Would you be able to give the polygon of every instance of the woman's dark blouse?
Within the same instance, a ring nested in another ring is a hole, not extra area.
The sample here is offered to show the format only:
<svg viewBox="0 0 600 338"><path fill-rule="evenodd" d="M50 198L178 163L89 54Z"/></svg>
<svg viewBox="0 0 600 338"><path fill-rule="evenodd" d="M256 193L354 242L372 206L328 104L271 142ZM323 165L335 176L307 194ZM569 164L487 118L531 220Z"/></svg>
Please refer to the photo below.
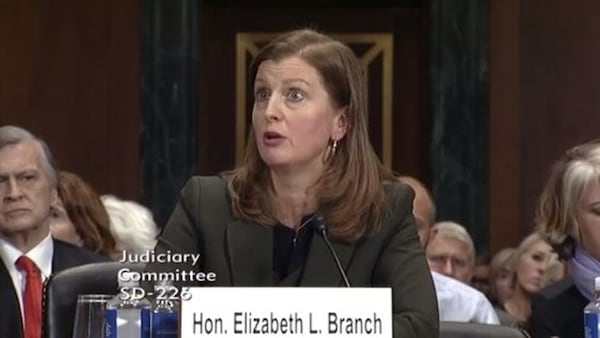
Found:
<svg viewBox="0 0 600 338"><path fill-rule="evenodd" d="M309 222L311 215L302 218L301 224L305 224L297 231L281 224L274 226L273 231L273 277L275 286L279 284L289 276L293 276L291 283L295 286L300 279L303 268L305 264L314 232L311 226L304 222Z"/></svg>

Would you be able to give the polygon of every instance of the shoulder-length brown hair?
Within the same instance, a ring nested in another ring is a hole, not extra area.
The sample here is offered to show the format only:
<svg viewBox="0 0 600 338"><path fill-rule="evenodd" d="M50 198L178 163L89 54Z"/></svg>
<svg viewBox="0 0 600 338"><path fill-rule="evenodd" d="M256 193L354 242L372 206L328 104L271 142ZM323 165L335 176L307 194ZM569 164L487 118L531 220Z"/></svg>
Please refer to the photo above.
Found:
<svg viewBox="0 0 600 338"><path fill-rule="evenodd" d="M570 258L575 237L573 233L576 215L576 208L582 197L587 193L594 182L600 182L600 140L595 140L572 148L566 152L564 156L555 163L541 195L536 214L536 221L538 230L563 259Z"/></svg>
<svg viewBox="0 0 600 338"><path fill-rule="evenodd" d="M289 32L276 38L264 47L255 57L250 68L250 84L254 83L260 63L269 60L277 61L294 56L299 57L319 72L325 88L336 108L346 108L348 130L344 138L338 141L337 150L327 161L326 169L315 185L320 211L329 225L329 232L332 237L344 242L353 242L379 225L383 211L384 197L383 180L394 179L383 165L373 150L368 137L367 126L368 115L365 72L362 66L351 49L342 43L310 29L304 29ZM268 168L260 156L252 130L248 139L243 165L227 174L229 181L228 189L232 199L232 209L235 217L266 225L276 224L278 221L271 206L270 195L271 182Z"/></svg>
<svg viewBox="0 0 600 338"><path fill-rule="evenodd" d="M62 171L59 173L58 188L58 194L65 208L67 215L83 242L83 247L108 257L115 251L115 240L110 232L109 217L107 212L101 200L92 187L81 178L72 172Z"/></svg>

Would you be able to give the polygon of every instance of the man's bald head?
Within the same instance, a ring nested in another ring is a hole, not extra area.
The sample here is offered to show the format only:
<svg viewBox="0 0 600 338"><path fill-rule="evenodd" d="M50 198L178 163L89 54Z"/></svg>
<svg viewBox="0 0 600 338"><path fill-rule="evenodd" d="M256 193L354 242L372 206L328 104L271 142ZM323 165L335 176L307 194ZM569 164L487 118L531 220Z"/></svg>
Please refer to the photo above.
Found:
<svg viewBox="0 0 600 338"><path fill-rule="evenodd" d="M434 203L430 193L423 183L412 177L408 176L399 177L400 182L407 184L415 191L415 197L413 203L413 213L416 220L418 233L421 243L425 247L428 242L430 230L434 223L436 211Z"/></svg>

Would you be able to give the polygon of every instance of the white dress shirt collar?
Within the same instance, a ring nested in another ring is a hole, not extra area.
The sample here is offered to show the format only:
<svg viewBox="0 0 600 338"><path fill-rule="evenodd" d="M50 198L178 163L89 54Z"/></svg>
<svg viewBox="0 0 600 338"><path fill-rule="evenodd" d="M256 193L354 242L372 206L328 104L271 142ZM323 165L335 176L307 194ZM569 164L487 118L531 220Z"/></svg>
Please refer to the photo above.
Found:
<svg viewBox="0 0 600 338"><path fill-rule="evenodd" d="M24 254L29 258L34 261L40 270L44 281L52 274L52 262L54 247L52 238L49 233L43 240L27 253L22 252L4 239L0 237L0 258L5 266L11 278L21 309L21 314L23 317L23 292L26 280L24 274L16 268L16 263L17 259Z"/></svg>
<svg viewBox="0 0 600 338"><path fill-rule="evenodd" d="M6 266L11 268L15 266L17 260L20 256L25 255L33 261L38 267L45 280L52 272L53 242L51 235L49 233L45 238L27 253L22 252L4 239L0 238L0 255Z"/></svg>

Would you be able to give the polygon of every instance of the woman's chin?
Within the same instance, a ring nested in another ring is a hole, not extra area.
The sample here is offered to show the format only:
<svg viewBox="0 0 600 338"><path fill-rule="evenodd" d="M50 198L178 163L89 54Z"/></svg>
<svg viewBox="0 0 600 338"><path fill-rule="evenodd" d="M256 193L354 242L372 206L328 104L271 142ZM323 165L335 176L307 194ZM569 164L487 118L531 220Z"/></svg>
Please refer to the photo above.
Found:
<svg viewBox="0 0 600 338"><path fill-rule="evenodd" d="M538 293L541 289L541 286L538 284L531 282L533 283L530 283L524 287L525 291L530 294L534 294Z"/></svg>
<svg viewBox="0 0 600 338"><path fill-rule="evenodd" d="M285 167L290 165L291 161L290 156L287 156L287 154L284 154L272 152L263 152L265 153L261 153L261 157L264 162L268 167L272 168Z"/></svg>
<svg viewBox="0 0 600 338"><path fill-rule="evenodd" d="M274 169L284 169L290 166L290 161L281 159L270 159L268 160L264 160L265 163L269 168Z"/></svg>

